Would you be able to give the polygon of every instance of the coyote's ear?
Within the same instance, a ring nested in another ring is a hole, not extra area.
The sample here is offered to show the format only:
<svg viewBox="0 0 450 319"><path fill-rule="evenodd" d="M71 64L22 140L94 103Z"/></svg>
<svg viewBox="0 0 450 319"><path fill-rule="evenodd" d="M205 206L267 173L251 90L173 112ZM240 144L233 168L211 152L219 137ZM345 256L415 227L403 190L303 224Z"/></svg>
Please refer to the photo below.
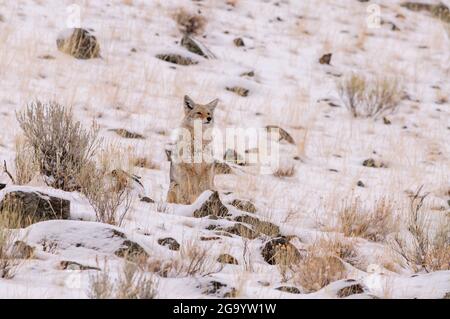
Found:
<svg viewBox="0 0 450 319"><path fill-rule="evenodd" d="M216 99L206 105L207 108L210 109L211 112L213 112L217 106L219 101L219 99Z"/></svg>
<svg viewBox="0 0 450 319"><path fill-rule="evenodd" d="M184 108L186 112L188 112L193 109L195 104L194 102L189 96L185 95L184 98Z"/></svg>

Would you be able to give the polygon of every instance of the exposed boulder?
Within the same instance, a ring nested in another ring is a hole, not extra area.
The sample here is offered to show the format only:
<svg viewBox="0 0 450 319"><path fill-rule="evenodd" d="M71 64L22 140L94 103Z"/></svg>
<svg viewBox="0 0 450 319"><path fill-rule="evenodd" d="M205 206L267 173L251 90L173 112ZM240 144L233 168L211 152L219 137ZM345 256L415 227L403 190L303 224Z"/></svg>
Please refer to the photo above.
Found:
<svg viewBox="0 0 450 319"><path fill-rule="evenodd" d="M232 169L231 168L227 163L215 161L214 164L214 168L215 174L230 174L232 173Z"/></svg>
<svg viewBox="0 0 450 319"><path fill-rule="evenodd" d="M252 229L240 223L236 223L235 225L226 229L227 232L231 234L237 235L241 237L250 239L254 239L258 237L259 233Z"/></svg>
<svg viewBox="0 0 450 319"><path fill-rule="evenodd" d="M360 294L364 293L365 291L362 285L354 280L350 280L346 281L350 283L351 284L346 287L342 288L338 290L337 295L340 298L345 298L351 296L351 295Z"/></svg>
<svg viewBox="0 0 450 319"><path fill-rule="evenodd" d="M252 227L257 233L261 233L271 237L280 236L280 227L270 222L264 221L262 221L255 217L247 215L242 215L235 218L235 221L248 224L252 226Z"/></svg>
<svg viewBox="0 0 450 319"><path fill-rule="evenodd" d="M199 218L203 217L210 216L224 217L228 215L228 208L222 203L220 199L218 191L214 191L210 196L202 205L200 208L194 211L193 216Z"/></svg>
<svg viewBox="0 0 450 319"><path fill-rule="evenodd" d="M214 54L208 49L199 41L191 36L185 34L182 39L180 43L181 45L182 46L192 53L199 55L207 59L215 58Z"/></svg>
<svg viewBox="0 0 450 319"><path fill-rule="evenodd" d="M236 45L234 46L240 47L244 47L245 45L244 40L242 38L238 37L239 38L235 38L233 41L233 43Z"/></svg>
<svg viewBox="0 0 450 319"><path fill-rule="evenodd" d="M331 61L332 55L332 53L327 53L329 54L325 54L319 59L319 63L321 64L324 64L329 65Z"/></svg>
<svg viewBox="0 0 450 319"><path fill-rule="evenodd" d="M292 244L284 237L280 237L271 240L267 242L264 246L262 250L262 256L266 262L272 265L280 264L285 265L296 263L300 260L300 254L296 247Z"/></svg>
<svg viewBox="0 0 450 319"><path fill-rule="evenodd" d="M100 46L95 36L94 36L87 30L80 28L75 28L66 30L59 35L56 42L58 49L62 52L70 55L78 59L83 59L100 58Z"/></svg>
<svg viewBox="0 0 450 319"><path fill-rule="evenodd" d="M25 227L35 222L40 221L58 219L68 219L70 216L70 201L68 200L46 194L42 192L34 191L25 191L17 190L6 193L0 201L0 213L14 213L19 214L20 226Z"/></svg>
<svg viewBox="0 0 450 319"><path fill-rule="evenodd" d="M83 265L79 263L72 261L61 261L59 265L59 267L63 270L81 271L90 270L96 270L100 271L101 269L97 267Z"/></svg>
<svg viewBox="0 0 450 319"><path fill-rule="evenodd" d="M164 238L158 239L158 244L162 246L167 246L170 250L177 251L180 249L180 244L173 238L167 237L169 238Z"/></svg>
<svg viewBox="0 0 450 319"><path fill-rule="evenodd" d="M196 61L188 57L185 57L178 54L159 54L155 57L166 62L168 62L174 64L186 66L190 65L194 65L198 64L198 61Z"/></svg>
<svg viewBox="0 0 450 319"><path fill-rule="evenodd" d="M387 166L386 164L381 161L373 159L374 158L370 158L365 160L364 160L362 164L364 167L375 168L386 168Z"/></svg>
<svg viewBox="0 0 450 319"><path fill-rule="evenodd" d="M277 287L276 289L283 292L294 294L300 294L301 292L298 288L294 287L286 286L280 286L282 287Z"/></svg>
<svg viewBox="0 0 450 319"><path fill-rule="evenodd" d="M234 199L230 204L240 210L251 213L256 213L257 210L255 206L251 201L245 200Z"/></svg>
<svg viewBox="0 0 450 319"><path fill-rule="evenodd" d="M124 258L128 260L134 261L148 258L149 256L146 252L140 245L133 241L127 239L123 241L122 246L114 252L115 255L119 257Z"/></svg>

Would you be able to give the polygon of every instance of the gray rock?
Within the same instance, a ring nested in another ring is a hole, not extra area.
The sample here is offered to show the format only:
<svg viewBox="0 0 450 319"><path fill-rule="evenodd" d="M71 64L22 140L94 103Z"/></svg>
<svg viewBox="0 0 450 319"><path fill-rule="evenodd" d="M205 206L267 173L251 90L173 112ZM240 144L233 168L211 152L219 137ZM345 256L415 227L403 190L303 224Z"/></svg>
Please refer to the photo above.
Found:
<svg viewBox="0 0 450 319"><path fill-rule="evenodd" d="M169 238L164 238L158 239L158 244L162 246L167 246L170 250L177 251L180 249L180 244L173 238L167 237Z"/></svg>
<svg viewBox="0 0 450 319"><path fill-rule="evenodd" d="M208 199L204 202L200 208L194 211L193 216L197 218L205 217L211 215L215 216L222 217L228 216L228 208L222 203L220 199L218 191L214 191Z"/></svg>
<svg viewBox="0 0 450 319"><path fill-rule="evenodd" d="M74 28L66 31L63 35L59 36L56 42L58 49L62 52L70 55L78 59L83 59L100 58L100 47L95 36L94 36L87 30L79 28Z"/></svg>
<svg viewBox="0 0 450 319"><path fill-rule="evenodd" d="M287 265L295 263L299 261L301 256L299 252L296 247L289 242L285 237L281 237L270 240L264 246L262 250L262 256L266 262L272 265L280 264Z"/></svg>

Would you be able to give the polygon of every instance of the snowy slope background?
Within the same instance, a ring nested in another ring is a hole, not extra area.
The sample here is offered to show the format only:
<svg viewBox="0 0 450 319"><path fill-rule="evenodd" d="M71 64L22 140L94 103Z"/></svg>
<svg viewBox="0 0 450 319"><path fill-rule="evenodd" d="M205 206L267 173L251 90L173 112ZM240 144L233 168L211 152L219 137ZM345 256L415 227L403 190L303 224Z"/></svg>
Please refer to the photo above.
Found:
<svg viewBox="0 0 450 319"><path fill-rule="evenodd" d="M169 167L164 150L172 132L183 117L182 98L186 94L203 103L220 98L215 120L218 128L279 126L291 133L297 145L281 144L281 164L295 169L295 175L287 178L256 174L243 168L230 175L216 177L216 186L225 204L235 198L251 200L257 207L257 216L280 226L281 234L295 238L291 241L300 251L322 236L344 236L331 231L335 215L343 201L356 197L368 204L387 196L399 212L409 206L409 195L422 186L429 193L424 208L434 221L449 221L450 179L450 50L449 27L428 15L402 8L399 1L309 1L279 0L143 1L75 2L81 9L81 27L93 30L100 43L102 59L78 60L57 50L55 39L67 26L73 1L1 1L0 9L0 160L13 164L15 155L15 140L21 133L15 114L33 99L54 100L73 107L75 117L87 126L95 119L105 140L124 147L123 157L132 152L153 162L153 169L135 168L134 172L142 178L146 193L155 203L135 201L121 228L95 223L95 213L81 194L49 189L37 181L25 187L70 199L72 220L41 222L21 231L27 244L35 248L35 258L25 261L13 279L0 279L0 298L87 298L93 273L104 270L117 277L125 260L113 254L122 243L108 235L114 228L142 246L153 261L181 260L180 253L158 244L158 238L175 238L183 248L194 244L207 250L212 273L192 276L158 276L157 298L200 298L221 297L231 288L239 298L335 298L337 290L345 286L345 281L337 281L314 293L308 293L292 281L285 282L276 266L266 263L260 253L267 237L245 240L238 236L220 236L219 240L203 241L201 237L217 236L217 232L206 228L213 222L207 218L193 218L192 213L207 197L207 193L191 206L171 205L164 203L169 183ZM397 262L386 243L354 238L359 260L354 266L346 263L347 279L358 280L366 290L360 297L441 298L450 291L450 270L416 273ZM399 76L409 98L402 100L397 112L389 116L390 126L379 120L353 118L339 99L335 84L341 77L356 71ZM179 45L181 34L172 16L179 7L200 13L208 20L201 41L216 55L217 59L204 59L188 52ZM382 20L395 24L400 30L394 31L388 22L377 28L367 28L368 6L373 3L380 4ZM155 54L179 53L200 61L198 65L178 66L156 59ZM124 139L110 130L121 128L142 134L145 140ZM376 169L361 166L364 160L372 157L387 163L388 168ZM61 261L69 261L102 269L73 270L61 268ZM239 264L221 266L215 261L222 252L234 256ZM204 294L211 282L227 284L222 293ZM248 97L241 97L224 88L239 85L250 90ZM318 64L318 60L324 53L333 53L331 65ZM301 293L297 294L276 290L281 286L296 286ZM232 40L239 36L245 41L245 47L236 47ZM57 242L56 249L45 249L45 241ZM2 174L0 182L11 184L8 175ZM243 72L254 71L255 77L240 77ZM227 205L232 214L241 214L235 207ZM0 191L0 199L15 186ZM339 106L331 108L327 100ZM228 225L225 219L215 223ZM357 187L360 180L366 187ZM246 257L252 266L246 267Z"/></svg>

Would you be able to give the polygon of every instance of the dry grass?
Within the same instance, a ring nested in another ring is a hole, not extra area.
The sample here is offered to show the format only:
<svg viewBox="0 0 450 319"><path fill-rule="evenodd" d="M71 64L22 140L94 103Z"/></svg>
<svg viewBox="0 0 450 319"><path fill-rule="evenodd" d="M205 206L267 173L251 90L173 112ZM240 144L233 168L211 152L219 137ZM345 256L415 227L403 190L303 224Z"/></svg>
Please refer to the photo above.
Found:
<svg viewBox="0 0 450 319"><path fill-rule="evenodd" d="M338 92L343 102L354 117L371 117L376 118L381 115L395 111L401 99L401 93L402 89L400 83L396 78L378 77L371 79L362 75L353 74L349 77L345 78L342 82L338 83Z"/></svg>
<svg viewBox="0 0 450 319"><path fill-rule="evenodd" d="M295 166L293 165L286 167L281 167L276 170L273 174L276 177L280 178L293 177L295 174Z"/></svg>
<svg viewBox="0 0 450 319"><path fill-rule="evenodd" d="M25 151L29 146L33 153L32 163L38 166L40 174L46 177L46 182L49 186L67 191L78 190L77 177L83 167L89 164L97 149L99 143L97 126L93 123L91 128L88 132L82 127L80 122L74 120L71 109L54 102L44 103L37 100L28 105L26 109L22 112L17 114L17 118L26 140L26 146L22 147L23 152L16 153L18 157L24 154L25 158L16 158L16 164L23 167L23 163L28 160L29 151ZM27 180L29 176L25 173L18 173L24 175L24 180Z"/></svg>
<svg viewBox="0 0 450 319"><path fill-rule="evenodd" d="M207 22L205 18L199 14L195 14L186 10L185 8L179 8L172 17L177 22L179 30L183 33L188 34L194 34L199 35L203 33L205 27Z"/></svg>
<svg viewBox="0 0 450 319"><path fill-rule="evenodd" d="M33 149L23 138L17 138L15 145L16 154L14 163L15 165L15 177L14 182L19 185L24 185L30 182L33 178L39 171L39 167L36 162L34 158Z"/></svg>
<svg viewBox="0 0 450 319"><path fill-rule="evenodd" d="M372 207L363 207L359 198L351 200L350 204L345 204L338 214L337 224L334 230L342 233L348 237L359 237L378 242L385 240L387 236L395 231L397 226L393 216L394 208L392 202L386 198L379 199Z"/></svg>
<svg viewBox="0 0 450 319"><path fill-rule="evenodd" d="M348 247L326 240L319 240L310 246L309 246L305 255L298 264L295 264L293 274L294 274L293 281L304 289L308 293L317 291L334 281L346 278L347 272L345 267L341 260L340 255L346 256L349 252Z"/></svg>
<svg viewBox="0 0 450 319"><path fill-rule="evenodd" d="M154 299L157 294L157 282L154 275L143 272L137 265L130 263L126 263L123 267L116 280L112 280L110 273L107 268L103 271L95 272L90 278L90 282L88 296L92 299Z"/></svg>
<svg viewBox="0 0 450 319"><path fill-rule="evenodd" d="M423 270L427 272L450 269L450 236L450 224L447 216L443 217L436 226L436 231L432 234L430 216L423 212L423 206L425 198L429 194L421 195L421 187L411 199L409 210L407 212L407 221L406 234L397 233L395 237L391 243L391 247L398 256L412 269L417 272Z"/></svg>
<svg viewBox="0 0 450 319"><path fill-rule="evenodd" d="M132 186L132 181L127 176L124 170L121 169L117 160L120 150L111 145L100 153L99 168L95 167L93 163L84 166L79 174L78 183L81 187L81 191L85 195L95 212L97 221L113 225L121 226L126 215L130 210L134 197Z"/></svg>

